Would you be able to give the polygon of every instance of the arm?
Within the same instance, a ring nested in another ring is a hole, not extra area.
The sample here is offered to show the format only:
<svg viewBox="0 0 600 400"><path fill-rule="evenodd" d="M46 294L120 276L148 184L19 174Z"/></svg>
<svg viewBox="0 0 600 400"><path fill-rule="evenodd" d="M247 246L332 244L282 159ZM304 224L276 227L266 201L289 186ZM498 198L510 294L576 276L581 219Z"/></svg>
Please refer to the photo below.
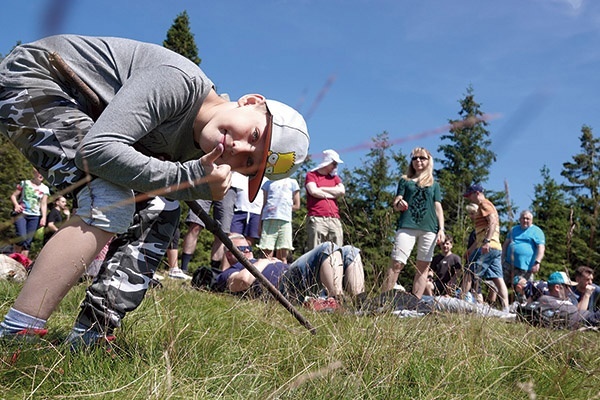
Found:
<svg viewBox="0 0 600 400"><path fill-rule="evenodd" d="M47 202L48 196L46 193L42 198L40 208L41 216L39 224L40 227L45 227L46 223L47 211Z"/></svg>
<svg viewBox="0 0 600 400"><path fill-rule="evenodd" d="M441 203L436 201L434 204L435 204L435 210L438 221L439 230L437 234L437 243L443 243L445 240L445 223L443 209Z"/></svg>
<svg viewBox="0 0 600 400"><path fill-rule="evenodd" d="M13 209L15 213L19 213L23 212L23 208L21 204L20 205L18 199L20 196L22 191L21 189L17 189L12 193L10 198L13 205Z"/></svg>
<svg viewBox="0 0 600 400"><path fill-rule="evenodd" d="M345 194L345 189L344 184L340 183L333 187L326 187L320 188L321 190L335 198L339 198Z"/></svg>
<svg viewBox="0 0 600 400"><path fill-rule="evenodd" d="M301 203L300 202L300 193L299 191L295 191L293 194L293 198L292 211L298 211L300 208Z"/></svg>
<svg viewBox="0 0 600 400"><path fill-rule="evenodd" d="M577 309L580 311L584 311L588 309L589 303L590 298L592 293L594 292L595 288L593 285L587 285L585 291L582 295L577 305Z"/></svg>
<svg viewBox="0 0 600 400"><path fill-rule="evenodd" d="M242 292L248 290L251 286L257 279L245 268L238 272L231 274L227 280L227 286L229 290L233 293ZM267 259L259 259L253 264L258 271L262 272L272 261Z"/></svg>
<svg viewBox="0 0 600 400"><path fill-rule="evenodd" d="M487 254L490 250L490 241L495 231L498 226L498 217L496 213L492 213L486 216L488 224L487 234L481 247L482 254Z"/></svg>
<svg viewBox="0 0 600 400"><path fill-rule="evenodd" d="M316 182L309 182L307 183L306 184L306 189L308 193L312 196L316 198L323 199L331 199L335 198L334 196L326 192L317 186Z"/></svg>
<svg viewBox="0 0 600 400"><path fill-rule="evenodd" d="M538 273L540 269L540 265L542 260L543 260L545 253L545 245L541 244L537 246L537 253L536 258L532 267L532 272L534 273Z"/></svg>
<svg viewBox="0 0 600 400"><path fill-rule="evenodd" d="M174 161L165 161L144 154L137 150L134 145L159 126L183 119L191 110L192 97L201 95L196 83L188 79L182 72L170 67L160 67L138 72L127 80L111 101L83 140L75 156L76 163L79 168L114 183L144 193L167 188L170 198L181 200L205 198L223 198L218 189L213 190L214 183L209 184L204 182L203 177L215 174L218 185L228 178L220 175L223 166L214 167L213 163L220 154L207 160L190 160L182 163ZM191 128L187 139L182 132L173 131L172 140L187 140L193 146L193 133Z"/></svg>

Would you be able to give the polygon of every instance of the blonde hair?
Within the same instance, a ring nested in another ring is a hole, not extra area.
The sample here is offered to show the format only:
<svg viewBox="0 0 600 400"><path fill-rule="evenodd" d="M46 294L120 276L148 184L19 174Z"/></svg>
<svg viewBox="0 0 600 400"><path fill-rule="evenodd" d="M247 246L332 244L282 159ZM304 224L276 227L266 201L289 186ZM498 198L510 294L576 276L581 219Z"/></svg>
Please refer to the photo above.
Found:
<svg viewBox="0 0 600 400"><path fill-rule="evenodd" d="M426 149L422 147L417 147L412 150L410 157L412 158L416 156L423 156L423 154L427 157L429 161L427 167L419 175L414 168L411 160L409 162L408 169L407 173L402 177L405 179L416 179L417 186L423 187L427 187L432 186L434 182L433 171L434 163L433 158L430 152Z"/></svg>

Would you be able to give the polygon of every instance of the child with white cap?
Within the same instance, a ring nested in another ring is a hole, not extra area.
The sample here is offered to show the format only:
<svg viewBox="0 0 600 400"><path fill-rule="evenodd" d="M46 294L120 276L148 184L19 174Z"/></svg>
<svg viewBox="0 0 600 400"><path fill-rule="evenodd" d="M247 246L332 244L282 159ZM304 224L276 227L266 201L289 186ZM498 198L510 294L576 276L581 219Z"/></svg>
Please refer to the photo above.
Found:
<svg viewBox="0 0 600 400"><path fill-rule="evenodd" d="M249 196L253 200L259 190L263 176L273 179L287 177L295 171L307 155L309 140L306 124L301 115L291 107L258 94L248 94L231 103L215 92L213 84L196 65L184 57L157 45L118 38L59 35L16 47L0 64L0 130L34 165L51 184L59 189L76 188L77 212L52 238L39 254L32 272L15 302L0 326L0 337L21 334L44 334L46 321L95 256L114 235L126 231L132 223L137 193L163 194L171 200L220 199L229 187L232 169L250 177ZM97 96L98 102L82 89L81 80Z"/></svg>

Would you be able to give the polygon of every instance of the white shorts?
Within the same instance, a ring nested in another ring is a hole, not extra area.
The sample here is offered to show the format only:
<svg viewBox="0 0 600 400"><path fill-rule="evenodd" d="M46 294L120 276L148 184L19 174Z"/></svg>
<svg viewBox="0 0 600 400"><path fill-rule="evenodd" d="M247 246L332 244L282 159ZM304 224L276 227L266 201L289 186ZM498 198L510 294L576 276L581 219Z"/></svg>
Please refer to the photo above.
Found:
<svg viewBox="0 0 600 400"><path fill-rule="evenodd" d="M415 243L418 238L417 261L431 262L434 252L436 243L435 242L437 235L436 233L414 229L401 229L396 232L393 250L392 251L392 259L405 265L414 247Z"/></svg>

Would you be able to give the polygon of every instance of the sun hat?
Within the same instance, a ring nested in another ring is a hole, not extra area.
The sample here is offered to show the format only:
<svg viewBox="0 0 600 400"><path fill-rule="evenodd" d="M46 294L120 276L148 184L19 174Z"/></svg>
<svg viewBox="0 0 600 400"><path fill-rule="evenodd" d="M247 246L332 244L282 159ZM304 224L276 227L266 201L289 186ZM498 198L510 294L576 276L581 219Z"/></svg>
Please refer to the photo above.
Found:
<svg viewBox="0 0 600 400"><path fill-rule="evenodd" d="M334 162L338 164L344 163L343 162L339 155L336 151L331 149L328 149L323 151L323 161L316 167L312 169L311 170L311 171L315 171L319 169L329 165Z"/></svg>
<svg viewBox="0 0 600 400"><path fill-rule="evenodd" d="M265 151L256 174L248 179L248 196L250 202L254 201L262 185L263 177L275 180L286 178L296 171L306 158L310 140L305 120L296 110L280 102L273 100L265 100L270 122L265 133L265 147L270 150Z"/></svg>
<svg viewBox="0 0 600 400"><path fill-rule="evenodd" d="M479 192L483 193L484 191L483 187L479 184L474 184L470 186L469 186L465 192L463 196L466 197L475 192Z"/></svg>
<svg viewBox="0 0 600 400"><path fill-rule="evenodd" d="M547 283L549 285L563 284L566 285L573 286L577 285L577 283L573 283L565 272L553 272L549 277Z"/></svg>

